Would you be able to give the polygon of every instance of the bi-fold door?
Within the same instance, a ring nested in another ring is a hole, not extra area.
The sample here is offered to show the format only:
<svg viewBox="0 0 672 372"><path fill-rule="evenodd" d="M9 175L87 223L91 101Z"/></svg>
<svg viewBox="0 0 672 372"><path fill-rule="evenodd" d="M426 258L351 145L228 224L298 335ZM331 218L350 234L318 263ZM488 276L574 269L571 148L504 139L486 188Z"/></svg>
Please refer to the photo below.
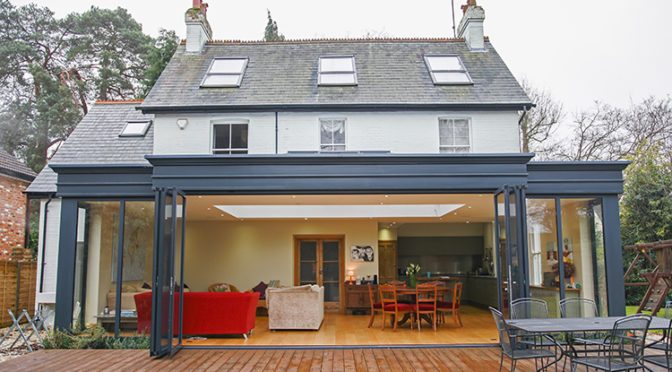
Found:
<svg viewBox="0 0 672 372"><path fill-rule="evenodd" d="M525 197L524 186L502 186L495 194L495 231L497 255L499 299L499 308L508 317L511 301L523 297L528 297L529 289L527 281L526 267L525 220L525 208L524 203Z"/></svg>
<svg viewBox="0 0 672 372"><path fill-rule="evenodd" d="M182 345L183 282L184 238L186 203L186 197L174 188L161 188L156 190L155 197L155 220L157 224L155 240L151 329L151 355L159 357L174 354L181 349Z"/></svg>

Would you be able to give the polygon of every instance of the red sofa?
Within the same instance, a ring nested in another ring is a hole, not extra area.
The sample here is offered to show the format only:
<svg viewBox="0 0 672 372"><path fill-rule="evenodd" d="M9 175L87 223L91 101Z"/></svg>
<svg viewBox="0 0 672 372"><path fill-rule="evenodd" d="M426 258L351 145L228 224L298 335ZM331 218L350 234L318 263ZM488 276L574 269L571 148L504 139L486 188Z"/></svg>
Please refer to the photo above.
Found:
<svg viewBox="0 0 672 372"><path fill-rule="evenodd" d="M255 317L256 309L259 299L259 293L209 292L185 292L183 308L183 335L192 335L242 334L246 336L255 326ZM139 334L149 334L151 325L151 291L134 295L137 312ZM178 294L175 293L173 329L177 329L179 325L178 309Z"/></svg>

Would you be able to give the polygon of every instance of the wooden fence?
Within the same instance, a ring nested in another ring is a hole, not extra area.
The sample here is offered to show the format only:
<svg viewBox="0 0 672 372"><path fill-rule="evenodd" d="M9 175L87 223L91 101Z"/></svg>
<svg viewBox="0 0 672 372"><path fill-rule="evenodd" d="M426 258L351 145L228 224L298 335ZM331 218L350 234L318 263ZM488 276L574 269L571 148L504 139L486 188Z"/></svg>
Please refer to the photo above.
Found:
<svg viewBox="0 0 672 372"><path fill-rule="evenodd" d="M11 310L17 318L23 309L27 309L32 317L34 311L35 303L37 264L33 261L0 261L0 327L8 327L12 322L7 310Z"/></svg>

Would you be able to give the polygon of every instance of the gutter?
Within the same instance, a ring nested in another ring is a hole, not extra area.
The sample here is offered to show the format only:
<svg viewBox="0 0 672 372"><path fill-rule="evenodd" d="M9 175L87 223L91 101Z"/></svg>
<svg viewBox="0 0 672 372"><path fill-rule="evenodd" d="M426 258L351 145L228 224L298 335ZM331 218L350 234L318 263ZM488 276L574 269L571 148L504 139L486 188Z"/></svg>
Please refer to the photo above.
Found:
<svg viewBox="0 0 672 372"><path fill-rule="evenodd" d="M278 111L275 111L275 154L278 154L278 137L279 133L278 120L278 115L279 115Z"/></svg>

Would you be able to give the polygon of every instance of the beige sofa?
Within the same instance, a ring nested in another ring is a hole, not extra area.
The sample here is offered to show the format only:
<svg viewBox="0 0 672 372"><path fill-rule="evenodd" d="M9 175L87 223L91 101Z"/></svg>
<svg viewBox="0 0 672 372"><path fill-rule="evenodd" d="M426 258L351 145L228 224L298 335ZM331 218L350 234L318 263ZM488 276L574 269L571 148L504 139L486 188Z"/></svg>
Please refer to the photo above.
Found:
<svg viewBox="0 0 672 372"><path fill-rule="evenodd" d="M151 292L151 289L142 288L142 283L137 284L122 284L121 303L121 310L136 311L136 307L134 297L135 294L146 292ZM114 312L116 309L116 283L113 283L114 286L112 288L107 294L107 306L110 312Z"/></svg>
<svg viewBox="0 0 672 372"><path fill-rule="evenodd" d="M297 329L318 330L320 327L324 318L324 287L313 285L304 285L304 286L281 288L267 288L266 293L266 300L268 312L269 329L273 330L282 329Z"/></svg>

